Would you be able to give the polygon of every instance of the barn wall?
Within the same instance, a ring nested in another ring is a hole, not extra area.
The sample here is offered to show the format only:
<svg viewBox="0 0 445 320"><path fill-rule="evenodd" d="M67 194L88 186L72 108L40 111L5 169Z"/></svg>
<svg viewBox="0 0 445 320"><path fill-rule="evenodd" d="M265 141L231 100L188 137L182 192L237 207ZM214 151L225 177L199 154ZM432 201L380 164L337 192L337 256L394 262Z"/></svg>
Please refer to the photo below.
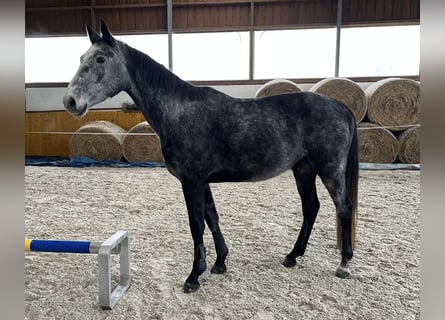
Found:
<svg viewBox="0 0 445 320"><path fill-rule="evenodd" d="M120 110L95 110L90 112L82 118L77 118L65 111L58 111L50 112L46 111L36 112L25 112L25 156L60 156L69 157L69 141L73 132L88 122L100 120L107 120L119 126L128 131L131 127L145 120L140 112L124 112Z"/></svg>
<svg viewBox="0 0 445 320"><path fill-rule="evenodd" d="M259 30L280 28L284 29L314 26L332 26L336 24L337 0L218 0L173 0L173 32L203 31L216 30ZM77 35L84 35L86 22L98 29L100 19L104 19L112 30L117 34L158 33L167 33L167 0L85 0L78 1L70 0L26 0L25 5L25 36ZM420 0L344 0L343 5L343 25L403 23L418 23L420 19Z"/></svg>

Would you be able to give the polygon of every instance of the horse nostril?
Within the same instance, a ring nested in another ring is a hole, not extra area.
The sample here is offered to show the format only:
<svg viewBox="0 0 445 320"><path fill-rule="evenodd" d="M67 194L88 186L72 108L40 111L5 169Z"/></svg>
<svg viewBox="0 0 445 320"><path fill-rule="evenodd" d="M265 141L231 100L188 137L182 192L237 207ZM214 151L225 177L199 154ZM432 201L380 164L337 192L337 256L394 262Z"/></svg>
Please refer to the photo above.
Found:
<svg viewBox="0 0 445 320"><path fill-rule="evenodd" d="M63 100L65 108L71 110L75 110L76 108L76 103L75 99L71 96L65 96Z"/></svg>

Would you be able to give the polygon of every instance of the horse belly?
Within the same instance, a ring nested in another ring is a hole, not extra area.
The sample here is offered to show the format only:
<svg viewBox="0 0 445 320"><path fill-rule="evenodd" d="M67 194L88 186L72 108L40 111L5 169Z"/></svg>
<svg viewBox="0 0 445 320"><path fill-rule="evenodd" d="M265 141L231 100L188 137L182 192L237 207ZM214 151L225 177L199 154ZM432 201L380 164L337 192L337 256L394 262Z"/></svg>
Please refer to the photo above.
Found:
<svg viewBox="0 0 445 320"><path fill-rule="evenodd" d="M232 170L223 170L217 171L213 173L209 176L208 182L218 183L219 182L253 182L266 180L274 177L284 172L290 168L284 168L286 169L264 172L255 171L257 172L250 171Z"/></svg>
<svg viewBox="0 0 445 320"><path fill-rule="evenodd" d="M277 153L272 159L265 157L252 158L252 155L245 155L238 157L234 157L226 162L225 166L215 166L215 170L211 173L209 178L210 182L232 182L263 181L274 177L292 168L298 160L293 156L285 155L281 156Z"/></svg>

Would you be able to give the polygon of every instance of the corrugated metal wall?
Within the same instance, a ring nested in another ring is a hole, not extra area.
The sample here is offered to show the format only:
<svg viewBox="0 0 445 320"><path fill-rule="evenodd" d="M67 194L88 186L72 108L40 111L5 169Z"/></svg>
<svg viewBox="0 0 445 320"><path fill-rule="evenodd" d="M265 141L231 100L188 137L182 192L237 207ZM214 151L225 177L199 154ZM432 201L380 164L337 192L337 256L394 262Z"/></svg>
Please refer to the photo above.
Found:
<svg viewBox="0 0 445 320"><path fill-rule="evenodd" d="M173 32L224 30L241 30L286 28L294 28L312 26L333 26L336 22L337 0L218 0L173 0ZM45 35L84 35L86 22L98 28L100 19L104 19L115 34L152 33L162 33L167 31L167 12L166 0L26 0L25 5L25 28L26 36ZM343 21L344 25L359 24L376 24L407 23L420 22L420 0L343 0Z"/></svg>

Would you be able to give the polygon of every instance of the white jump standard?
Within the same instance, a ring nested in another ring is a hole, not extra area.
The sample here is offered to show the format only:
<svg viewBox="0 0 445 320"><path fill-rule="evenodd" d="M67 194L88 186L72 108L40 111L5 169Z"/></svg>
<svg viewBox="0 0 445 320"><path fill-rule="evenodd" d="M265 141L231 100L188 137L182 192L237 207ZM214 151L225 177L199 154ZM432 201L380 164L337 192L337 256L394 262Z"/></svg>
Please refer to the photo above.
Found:
<svg viewBox="0 0 445 320"><path fill-rule="evenodd" d="M38 251L43 252L72 253L82 253L98 254L98 262L99 270L98 274L99 294L99 304L104 309L112 309L118 301L129 288L131 279L130 264L130 260L129 239L127 231L119 231L103 242L99 242L72 240L47 240L25 239L25 251L30 252L34 252ZM111 283L111 254L120 254L120 278L119 283L113 291Z"/></svg>

